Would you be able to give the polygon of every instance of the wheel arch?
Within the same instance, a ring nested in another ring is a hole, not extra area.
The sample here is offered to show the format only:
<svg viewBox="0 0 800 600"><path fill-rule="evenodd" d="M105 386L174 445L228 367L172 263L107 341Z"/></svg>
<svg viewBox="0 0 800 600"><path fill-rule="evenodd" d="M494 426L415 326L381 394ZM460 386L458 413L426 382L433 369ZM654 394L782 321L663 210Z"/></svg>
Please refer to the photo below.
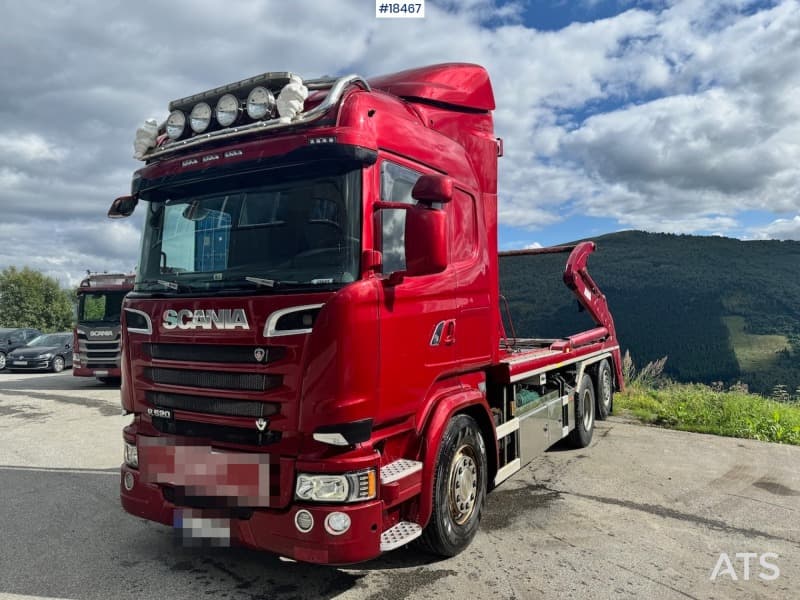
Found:
<svg viewBox="0 0 800 600"><path fill-rule="evenodd" d="M459 414L468 415L476 421L484 440L487 458L487 492L490 490L497 470L497 448L496 433L484 392L478 389L472 388L448 395L440 399L432 410L422 433L422 442L421 459L423 464L422 487L419 499L418 524L424 528L431 517L433 506L433 492L436 464L444 432L450 419Z"/></svg>

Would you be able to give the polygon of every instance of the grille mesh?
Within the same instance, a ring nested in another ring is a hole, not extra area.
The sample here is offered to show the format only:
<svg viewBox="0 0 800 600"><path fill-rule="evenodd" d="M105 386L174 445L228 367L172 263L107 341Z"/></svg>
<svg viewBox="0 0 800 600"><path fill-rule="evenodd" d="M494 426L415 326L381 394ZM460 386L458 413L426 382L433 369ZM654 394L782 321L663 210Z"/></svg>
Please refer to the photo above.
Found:
<svg viewBox="0 0 800 600"><path fill-rule="evenodd" d="M198 344L152 343L145 345L146 349L151 357L155 359L181 361L228 363L238 363L263 364L277 361L285 356L287 350L283 347L269 346L260 347L252 346L234 346ZM266 351L266 355L260 362L256 359L255 352L258 347Z"/></svg>
<svg viewBox="0 0 800 600"><path fill-rule="evenodd" d="M164 368L146 368L146 376L155 383L161 384L186 386L202 388L250 391L264 391L278 387L282 382L282 376L253 373L237 373L210 371L200 371Z"/></svg>
<svg viewBox="0 0 800 600"><path fill-rule="evenodd" d="M168 408L193 412L243 417L260 418L277 413L277 407L273 404L261 402L220 398L197 396L159 392L147 392L148 403L161 408Z"/></svg>

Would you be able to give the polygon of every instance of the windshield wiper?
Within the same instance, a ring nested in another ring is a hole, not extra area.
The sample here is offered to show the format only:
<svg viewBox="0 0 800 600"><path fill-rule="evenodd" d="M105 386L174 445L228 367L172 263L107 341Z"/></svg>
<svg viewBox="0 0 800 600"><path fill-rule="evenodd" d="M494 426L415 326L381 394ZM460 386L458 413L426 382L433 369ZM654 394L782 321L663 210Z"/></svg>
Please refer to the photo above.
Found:
<svg viewBox="0 0 800 600"><path fill-rule="evenodd" d="M159 279L157 280L145 280L139 283L150 286L153 285L157 285L179 293L187 292L191 290L190 286L173 281Z"/></svg>
<svg viewBox="0 0 800 600"><path fill-rule="evenodd" d="M295 281L291 281L277 280L258 277L250 276L245 276L243 279L258 286L266 286L271 288L285 284L298 284L299 282Z"/></svg>

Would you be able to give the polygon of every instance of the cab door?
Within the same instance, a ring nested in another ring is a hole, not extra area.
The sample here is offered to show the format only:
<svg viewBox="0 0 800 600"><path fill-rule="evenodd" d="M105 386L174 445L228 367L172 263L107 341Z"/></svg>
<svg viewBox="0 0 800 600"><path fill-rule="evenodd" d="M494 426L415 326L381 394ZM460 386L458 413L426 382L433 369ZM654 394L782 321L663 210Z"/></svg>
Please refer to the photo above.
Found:
<svg viewBox="0 0 800 600"><path fill-rule="evenodd" d="M454 292L456 282L454 269L449 265L442 273L411 277L392 276L405 270L405 209L387 209L379 212L376 225L376 248L382 252L383 265L379 288L380 345L380 413L386 420L414 413L435 382L454 372L456 365L456 354L453 334L457 307ZM410 195L414 184L424 171L409 163L384 159L376 168L376 173L380 178L380 199L388 202L417 203Z"/></svg>

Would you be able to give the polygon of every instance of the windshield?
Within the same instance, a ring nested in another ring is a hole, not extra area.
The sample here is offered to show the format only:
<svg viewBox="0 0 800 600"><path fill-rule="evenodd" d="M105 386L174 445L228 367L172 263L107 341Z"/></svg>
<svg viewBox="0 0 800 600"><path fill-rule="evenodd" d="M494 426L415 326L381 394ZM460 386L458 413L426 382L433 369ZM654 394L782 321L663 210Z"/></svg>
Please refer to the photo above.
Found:
<svg viewBox="0 0 800 600"><path fill-rule="evenodd" d="M30 341L26 346L33 347L38 347L59 346L64 345L69 338L71 338L71 334L45 334L37 337Z"/></svg>
<svg viewBox="0 0 800 600"><path fill-rule="evenodd" d="M147 197L150 201L143 236L141 261L135 288L136 292L182 293L226 289L259 290L340 286L357 279L359 270L361 218L360 203L360 171L316 164L287 168L196 183L176 189L158 190Z"/></svg>
<svg viewBox="0 0 800 600"><path fill-rule="evenodd" d="M94 292L80 293L78 296L78 321L81 323L96 322L111 323L119 323L121 307L122 303L127 291L121 291L117 292Z"/></svg>

